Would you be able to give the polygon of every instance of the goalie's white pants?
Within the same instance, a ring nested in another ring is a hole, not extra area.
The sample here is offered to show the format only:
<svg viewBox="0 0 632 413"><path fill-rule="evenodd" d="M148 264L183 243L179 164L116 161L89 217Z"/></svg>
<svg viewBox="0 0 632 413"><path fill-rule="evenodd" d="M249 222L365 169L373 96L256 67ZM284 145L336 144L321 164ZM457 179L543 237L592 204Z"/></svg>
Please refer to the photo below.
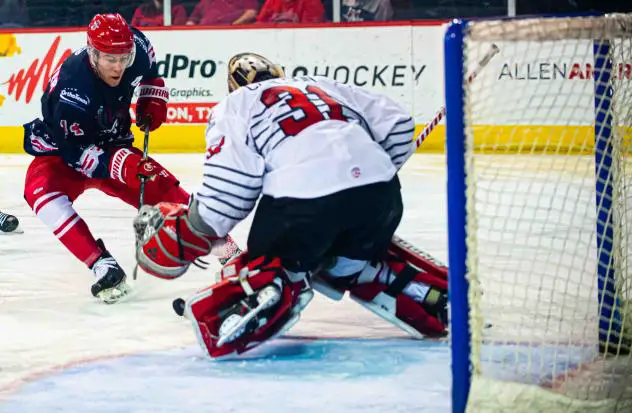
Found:
<svg viewBox="0 0 632 413"><path fill-rule="evenodd" d="M380 262L373 268L368 261L351 259L344 257L337 257L334 266L327 270L328 275L333 278L342 278L351 276L358 273L357 284L362 284L374 282L390 285L394 280L396 276L384 261ZM410 283L404 287L403 293L419 303L423 302L431 286L416 281Z"/></svg>

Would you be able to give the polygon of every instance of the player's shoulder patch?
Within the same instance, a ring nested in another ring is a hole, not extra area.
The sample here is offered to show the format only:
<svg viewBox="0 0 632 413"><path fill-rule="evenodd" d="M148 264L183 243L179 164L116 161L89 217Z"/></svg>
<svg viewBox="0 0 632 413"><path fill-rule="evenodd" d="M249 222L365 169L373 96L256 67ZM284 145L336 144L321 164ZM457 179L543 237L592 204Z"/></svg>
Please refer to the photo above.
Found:
<svg viewBox="0 0 632 413"><path fill-rule="evenodd" d="M59 102L70 105L79 109L84 110L90 105L91 101L90 96L93 96L94 83L92 79L95 75L90 68L85 54L73 54L63 63L59 70L58 74L56 73L55 85L54 89L59 93Z"/></svg>
<svg viewBox="0 0 632 413"><path fill-rule="evenodd" d="M63 103L77 108L85 111L91 102L89 95L86 91L81 89L78 87L74 87L70 85L61 85L59 88L59 99L60 103Z"/></svg>

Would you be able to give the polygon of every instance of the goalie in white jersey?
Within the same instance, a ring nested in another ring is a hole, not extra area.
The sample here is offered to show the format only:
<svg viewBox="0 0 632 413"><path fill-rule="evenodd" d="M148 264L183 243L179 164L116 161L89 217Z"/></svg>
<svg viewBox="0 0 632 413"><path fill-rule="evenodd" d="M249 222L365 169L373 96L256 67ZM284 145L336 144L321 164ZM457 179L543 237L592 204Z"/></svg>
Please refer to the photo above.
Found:
<svg viewBox="0 0 632 413"><path fill-rule="evenodd" d="M142 209L135 222L140 247L137 252L138 263L148 272L163 278L177 278L199 257L221 247L224 237L253 210L259 200L248 239L247 251L236 257L222 268L222 281L200 292L188 300L175 300L174 307L193 321L201 343L212 358L242 352L290 327L313 296L312 285L332 298L340 299L346 290L357 300L383 317L416 335L443 336L446 327L447 271L443 268L422 269L425 264L408 251L392 244L391 240L402 216L403 208L397 171L413 152L414 120L391 99L322 77L284 78L281 68L263 57L252 53L242 53L229 61L229 95L213 109L206 131L207 152L202 185L188 206L164 203Z"/></svg>

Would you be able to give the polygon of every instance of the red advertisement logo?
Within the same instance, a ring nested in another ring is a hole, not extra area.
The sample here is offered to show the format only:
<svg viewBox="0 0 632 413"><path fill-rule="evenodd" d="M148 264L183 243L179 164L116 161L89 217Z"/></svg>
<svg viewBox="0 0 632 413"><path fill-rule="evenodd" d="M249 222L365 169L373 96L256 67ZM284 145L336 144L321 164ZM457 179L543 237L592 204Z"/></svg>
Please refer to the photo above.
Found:
<svg viewBox="0 0 632 413"><path fill-rule="evenodd" d="M31 101L37 87L40 86L43 93L49 81L52 74L55 73L64 61L72 52L70 49L65 49L55 64L53 64L61 41L61 36L57 36L51 45L47 53L42 60L35 58L26 70L22 69L10 76L9 80L2 84L8 84L8 94L13 96L16 101L19 101L24 92L24 100L27 104Z"/></svg>

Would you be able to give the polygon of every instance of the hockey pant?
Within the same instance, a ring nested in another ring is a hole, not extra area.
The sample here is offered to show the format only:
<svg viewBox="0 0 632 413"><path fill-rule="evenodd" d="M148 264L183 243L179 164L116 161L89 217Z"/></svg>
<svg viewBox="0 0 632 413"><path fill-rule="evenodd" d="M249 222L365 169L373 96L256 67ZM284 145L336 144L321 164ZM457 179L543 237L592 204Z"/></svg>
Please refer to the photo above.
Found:
<svg viewBox="0 0 632 413"><path fill-rule="evenodd" d="M60 156L44 156L34 158L26 173L24 196L26 201L41 221L49 227L54 234L70 252L89 267L102 253L88 227L73 206L73 202L87 189L96 189L110 196L115 197L137 209L139 200L139 189L133 189L114 179L101 179L89 178L67 166ZM176 178L168 172L165 176L159 175L153 180L147 181L144 194L144 203L152 205L161 201L188 203L189 194L181 188ZM133 147L134 152L139 150Z"/></svg>

